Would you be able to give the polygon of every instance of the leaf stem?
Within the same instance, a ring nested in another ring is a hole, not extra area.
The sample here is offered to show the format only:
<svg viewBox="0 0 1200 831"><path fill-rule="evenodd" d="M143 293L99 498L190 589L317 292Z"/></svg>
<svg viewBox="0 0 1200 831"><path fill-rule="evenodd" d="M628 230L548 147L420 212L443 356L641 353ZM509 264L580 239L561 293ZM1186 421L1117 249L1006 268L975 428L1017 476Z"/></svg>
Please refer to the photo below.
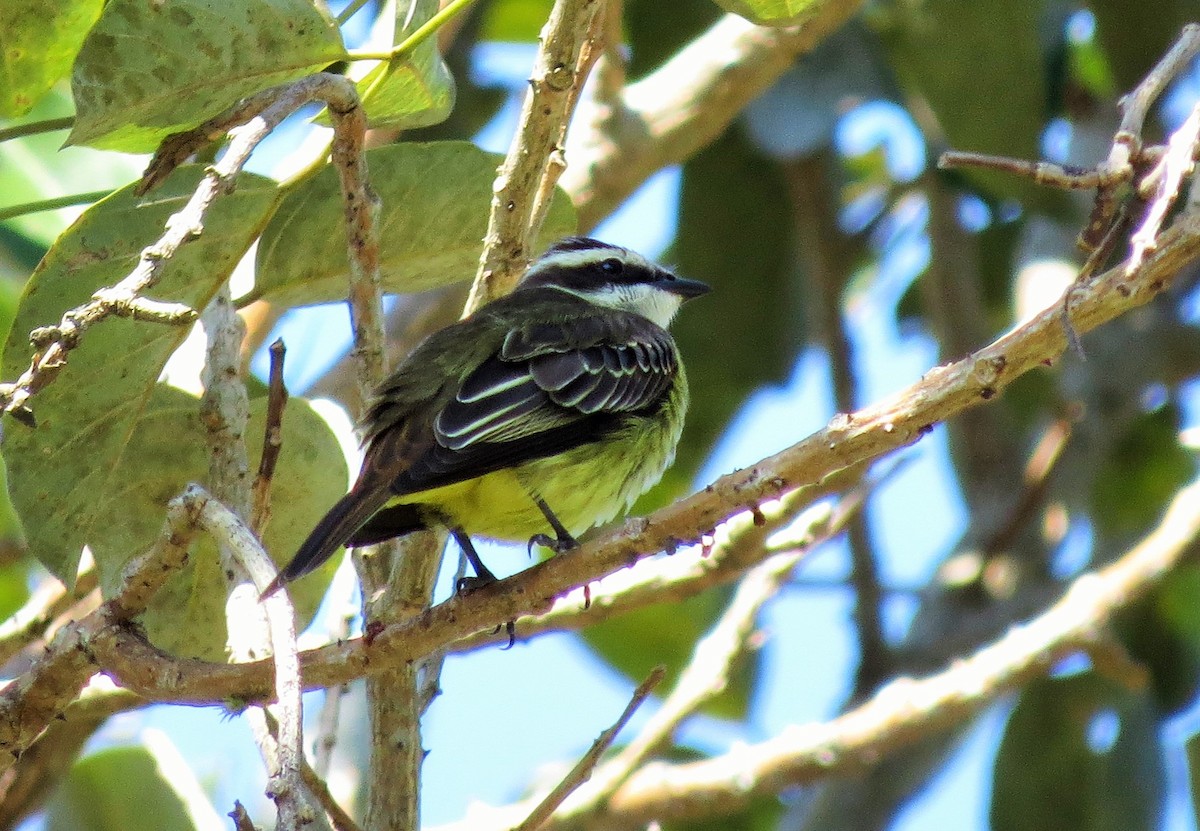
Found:
<svg viewBox="0 0 1200 831"><path fill-rule="evenodd" d="M0 142L21 137L72 128L74 121L74 116L65 116L67 117L30 122L0 129Z"/></svg>
<svg viewBox="0 0 1200 831"><path fill-rule="evenodd" d="M467 7L474 0L452 0L435 14L398 45L386 52L350 52L349 57L353 60L377 60L384 61L396 59L410 52L426 40L442 26Z"/></svg>
<svg viewBox="0 0 1200 831"><path fill-rule="evenodd" d="M111 194L113 189L74 194L0 208L0 223L23 215L61 208L78 204L93 203Z"/></svg>
<svg viewBox="0 0 1200 831"><path fill-rule="evenodd" d="M369 0L352 0L342 11L336 18L336 23L340 26L344 24L366 5Z"/></svg>

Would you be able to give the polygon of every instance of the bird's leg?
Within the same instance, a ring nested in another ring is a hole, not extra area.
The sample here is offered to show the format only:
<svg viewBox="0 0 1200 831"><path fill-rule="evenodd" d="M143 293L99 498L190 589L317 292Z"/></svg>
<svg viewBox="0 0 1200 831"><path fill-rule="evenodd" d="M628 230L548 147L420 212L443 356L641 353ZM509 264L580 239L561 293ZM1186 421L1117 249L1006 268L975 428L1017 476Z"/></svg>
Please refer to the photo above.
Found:
<svg viewBox="0 0 1200 831"><path fill-rule="evenodd" d="M497 582L497 578L482 562L474 548L469 536L461 527L453 526L449 530L473 568L477 576L460 578L456 586L456 595L467 595L485 586ZM515 620L510 620L503 624L508 637L508 643L503 649L509 649L515 644ZM494 631L499 632L499 624Z"/></svg>
<svg viewBox="0 0 1200 831"><path fill-rule="evenodd" d="M569 532L542 498L538 497L534 501L543 514L554 531L556 536L553 538L545 534L536 534L531 537L528 544L528 549L531 554L534 544L542 545L557 553L563 553L578 546L578 542Z"/></svg>
<svg viewBox="0 0 1200 831"><path fill-rule="evenodd" d="M450 532L476 573L474 577L464 577L459 580L456 586L456 593L460 595L468 594L487 585L497 582L497 578L482 562L474 548L471 539L461 527L450 527Z"/></svg>

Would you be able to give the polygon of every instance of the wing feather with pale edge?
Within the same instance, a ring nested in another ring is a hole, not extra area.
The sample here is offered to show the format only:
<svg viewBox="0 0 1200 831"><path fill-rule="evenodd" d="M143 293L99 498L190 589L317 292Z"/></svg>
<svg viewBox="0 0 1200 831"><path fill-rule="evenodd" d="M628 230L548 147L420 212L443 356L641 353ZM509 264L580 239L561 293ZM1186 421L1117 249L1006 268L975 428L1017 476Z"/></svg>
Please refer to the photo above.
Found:
<svg viewBox="0 0 1200 831"><path fill-rule="evenodd" d="M623 416L659 407L677 372L677 353L669 333L651 322L635 315L607 314L601 317L583 317L560 323L541 324L511 331L497 354L486 360L459 385L459 389L433 421L434 444L393 483L393 492L411 493L460 481L555 454L603 438L623 423Z"/></svg>

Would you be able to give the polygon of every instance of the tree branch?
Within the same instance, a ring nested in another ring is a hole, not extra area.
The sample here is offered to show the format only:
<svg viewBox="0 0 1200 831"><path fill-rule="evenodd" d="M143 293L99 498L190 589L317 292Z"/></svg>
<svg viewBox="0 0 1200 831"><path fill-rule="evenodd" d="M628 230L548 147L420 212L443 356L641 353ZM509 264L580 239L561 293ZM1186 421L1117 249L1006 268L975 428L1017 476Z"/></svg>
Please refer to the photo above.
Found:
<svg viewBox="0 0 1200 831"><path fill-rule="evenodd" d="M560 182L577 208L580 230L586 232L598 224L657 170L686 160L717 138L743 109L770 86L803 55L851 18L863 4L858 0L827 0L816 5L813 16L800 26L773 28L757 26L734 14L726 15L649 76L626 87L618 99L610 94L581 104L578 126L567 146L568 166Z"/></svg>
<svg viewBox="0 0 1200 831"><path fill-rule="evenodd" d="M938 422L992 399L1010 383L1031 370L1052 363L1067 346L1059 308L1055 304L972 355L929 371L919 382L853 414L837 414L826 427L806 439L746 469L721 477L697 494L666 507L647 518L632 518L585 543L571 556L553 558L466 597L455 597L410 621L386 626L367 643L361 639L323 647L302 655L305 687L329 686L427 656L500 622L547 611L556 597L685 540L695 540L732 515L792 489L918 441ZM166 658L128 633L115 632L95 641L93 648L106 670L121 684L154 700L211 702L235 695L253 699L270 693L268 666L262 663L228 666ZM1085 332L1145 303L1169 287L1181 270L1200 255L1200 218L1188 215L1168 229L1135 278L1126 280L1122 264L1077 290L1071 313L1072 326Z"/></svg>

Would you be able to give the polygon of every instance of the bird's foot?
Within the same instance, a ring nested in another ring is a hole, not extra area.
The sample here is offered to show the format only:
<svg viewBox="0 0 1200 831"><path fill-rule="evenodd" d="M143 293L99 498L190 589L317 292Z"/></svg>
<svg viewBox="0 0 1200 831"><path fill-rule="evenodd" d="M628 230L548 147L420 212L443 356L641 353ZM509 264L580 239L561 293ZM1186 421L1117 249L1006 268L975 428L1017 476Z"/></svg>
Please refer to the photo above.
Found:
<svg viewBox="0 0 1200 831"><path fill-rule="evenodd" d="M456 588L456 594L459 596L466 596L497 582L497 578L489 571L475 576L464 576L457 581Z"/></svg>
<svg viewBox="0 0 1200 831"><path fill-rule="evenodd" d="M531 557L534 544L548 548L556 554L562 554L579 546L578 541L568 533L565 532L556 537L552 537L546 534L539 533L532 536L528 543L527 549Z"/></svg>

